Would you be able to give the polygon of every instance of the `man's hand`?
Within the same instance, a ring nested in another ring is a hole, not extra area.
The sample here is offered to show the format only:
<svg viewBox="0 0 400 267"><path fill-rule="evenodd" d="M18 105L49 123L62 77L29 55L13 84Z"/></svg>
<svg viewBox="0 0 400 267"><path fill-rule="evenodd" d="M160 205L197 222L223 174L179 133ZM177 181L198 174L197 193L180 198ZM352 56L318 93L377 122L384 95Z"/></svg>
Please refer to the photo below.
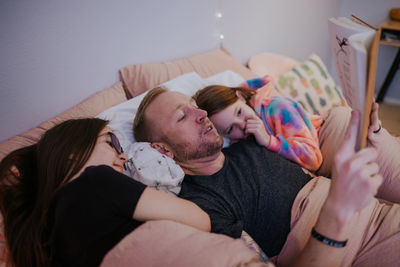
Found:
<svg viewBox="0 0 400 267"><path fill-rule="evenodd" d="M368 140L371 145L375 147L377 146L377 143L379 140L378 136L381 131L381 126L382 128L381 122L379 119L378 113L379 107L378 103L374 102L372 106L372 108L370 118L370 124L368 130Z"/></svg>
<svg viewBox="0 0 400 267"><path fill-rule="evenodd" d="M332 182L326 204L338 212L338 218L345 221L349 219L356 212L366 206L375 195L382 182L382 176L378 173L379 169L378 165L374 162L377 157L377 151L373 148L366 148L356 152L355 147L359 121L360 121L360 113L353 110L351 119L344 141L341 145L334 159L334 166Z"/></svg>
<svg viewBox="0 0 400 267"><path fill-rule="evenodd" d="M270 137L267 132L266 133L265 127L262 121L258 116L254 114L253 116L247 119L246 124L245 134L247 135L249 134L253 134L258 144L263 146L268 147L268 146L270 142Z"/></svg>
<svg viewBox="0 0 400 267"><path fill-rule="evenodd" d="M314 227L315 230L328 238L339 241L351 240L351 233L357 225L352 224L350 220L355 213L363 209L373 198L382 182L382 176L378 173L379 169L378 165L374 162L377 157L377 151L373 148L365 148L357 152L355 148L358 131L358 127L360 120L360 113L354 110L343 142L340 146L334 158L334 166L332 179L328 195L322 207L317 221ZM292 266L340 266L347 250L325 245L314 238L310 238L304 248L293 263Z"/></svg>

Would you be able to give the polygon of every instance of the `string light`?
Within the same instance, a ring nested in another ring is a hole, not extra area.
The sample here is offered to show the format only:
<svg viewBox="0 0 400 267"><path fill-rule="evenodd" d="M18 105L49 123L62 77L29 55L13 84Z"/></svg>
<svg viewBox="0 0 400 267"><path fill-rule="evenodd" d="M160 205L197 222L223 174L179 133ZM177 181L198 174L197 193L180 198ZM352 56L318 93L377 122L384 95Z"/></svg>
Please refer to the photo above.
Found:
<svg viewBox="0 0 400 267"><path fill-rule="evenodd" d="M219 39L220 44L221 48L223 45L223 41L225 37L223 33L222 26L222 19L223 15L221 11L221 5L222 0L217 0L217 8L215 14L215 15L217 22L217 35Z"/></svg>

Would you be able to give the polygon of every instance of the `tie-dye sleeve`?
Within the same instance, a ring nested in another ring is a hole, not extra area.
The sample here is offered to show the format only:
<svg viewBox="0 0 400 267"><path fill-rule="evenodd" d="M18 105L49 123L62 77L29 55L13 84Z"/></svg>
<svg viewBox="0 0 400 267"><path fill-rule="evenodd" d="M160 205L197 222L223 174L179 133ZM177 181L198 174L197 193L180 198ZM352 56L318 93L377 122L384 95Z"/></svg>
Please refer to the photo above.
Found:
<svg viewBox="0 0 400 267"><path fill-rule="evenodd" d="M311 121L309 116L298 103L288 98L276 97L265 101L257 113L261 118L267 131L271 138L268 148L312 171L318 170L322 162L322 155L319 146L318 134Z"/></svg>

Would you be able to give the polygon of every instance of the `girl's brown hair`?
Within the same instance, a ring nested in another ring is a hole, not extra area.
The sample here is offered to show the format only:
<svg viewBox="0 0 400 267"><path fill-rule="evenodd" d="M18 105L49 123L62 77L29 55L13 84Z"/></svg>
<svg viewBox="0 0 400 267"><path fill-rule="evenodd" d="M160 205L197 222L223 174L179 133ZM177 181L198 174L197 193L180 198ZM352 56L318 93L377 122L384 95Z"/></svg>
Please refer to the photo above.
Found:
<svg viewBox="0 0 400 267"><path fill-rule="evenodd" d="M212 85L204 88L196 92L196 94L192 97L200 109L207 111L208 117L210 117L236 102L239 98L237 95L238 92L243 97L248 105L251 98L256 92L250 89L242 87L230 87L219 85Z"/></svg>
<svg viewBox="0 0 400 267"><path fill-rule="evenodd" d="M36 144L13 151L0 162L0 210L4 218L5 235L11 259L11 264L17 266L49 266L50 251L46 244L48 238L46 231L47 212L52 196L57 189L66 183L81 170L89 158L96 144L98 135L108 122L104 120L93 118L68 120L48 130Z"/></svg>

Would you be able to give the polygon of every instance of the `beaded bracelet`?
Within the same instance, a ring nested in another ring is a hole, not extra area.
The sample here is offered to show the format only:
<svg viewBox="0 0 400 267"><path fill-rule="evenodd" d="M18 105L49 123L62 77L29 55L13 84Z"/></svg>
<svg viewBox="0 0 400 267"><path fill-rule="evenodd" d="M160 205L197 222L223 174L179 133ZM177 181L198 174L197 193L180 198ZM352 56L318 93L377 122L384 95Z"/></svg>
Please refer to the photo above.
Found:
<svg viewBox="0 0 400 267"><path fill-rule="evenodd" d="M334 247L338 247L338 248L346 246L348 240L342 241L337 241L326 237L317 232L313 227L312 229L311 236L318 240L319 241L327 245Z"/></svg>

